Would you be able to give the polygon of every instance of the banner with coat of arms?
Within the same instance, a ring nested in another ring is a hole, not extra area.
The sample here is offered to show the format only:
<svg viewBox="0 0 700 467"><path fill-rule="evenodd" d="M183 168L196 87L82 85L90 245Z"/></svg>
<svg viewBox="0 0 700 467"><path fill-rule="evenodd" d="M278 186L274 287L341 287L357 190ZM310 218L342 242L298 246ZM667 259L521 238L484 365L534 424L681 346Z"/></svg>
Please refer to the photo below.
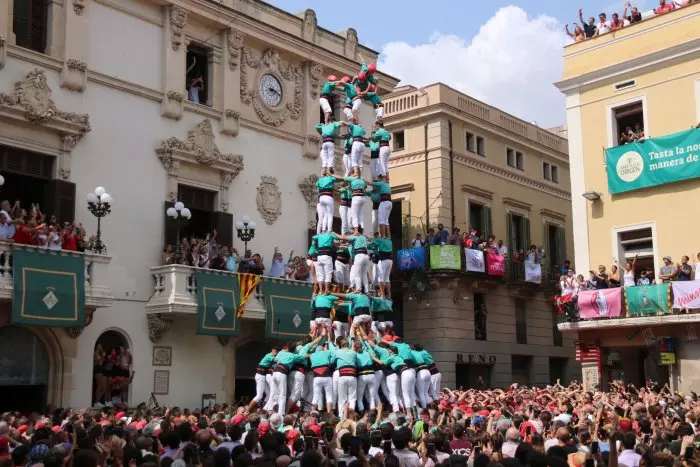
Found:
<svg viewBox="0 0 700 467"><path fill-rule="evenodd" d="M266 318L265 333L266 339L292 340L299 339L308 334L310 330L311 311L310 310L313 287L310 283L295 281L278 281L267 279L262 284L267 313Z"/></svg>
<svg viewBox="0 0 700 467"><path fill-rule="evenodd" d="M201 335L234 336L240 332L240 320L237 312L240 299L239 281L237 275L207 270L197 270L196 274L197 294L198 300L196 333Z"/></svg>
<svg viewBox="0 0 700 467"><path fill-rule="evenodd" d="M21 247L17 246L12 249L13 273L13 289L12 324L54 327L84 328L85 300L85 264L83 255L71 252Z"/></svg>
<svg viewBox="0 0 700 467"><path fill-rule="evenodd" d="M626 303L629 316L646 315L669 314L671 309L670 294L670 283L663 283L665 284L646 285L630 287L625 287Z"/></svg>

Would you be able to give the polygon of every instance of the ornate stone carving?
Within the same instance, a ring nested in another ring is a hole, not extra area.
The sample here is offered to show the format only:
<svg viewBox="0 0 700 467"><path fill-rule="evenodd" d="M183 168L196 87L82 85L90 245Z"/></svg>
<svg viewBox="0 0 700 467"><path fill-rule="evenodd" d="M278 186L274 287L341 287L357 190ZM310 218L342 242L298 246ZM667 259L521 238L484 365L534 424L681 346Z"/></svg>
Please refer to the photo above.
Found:
<svg viewBox="0 0 700 467"><path fill-rule="evenodd" d="M165 93L165 98L163 110L163 116L177 120L181 118L183 114L184 100L184 93L178 91L170 90Z"/></svg>
<svg viewBox="0 0 700 467"><path fill-rule="evenodd" d="M176 177L180 161L216 168L231 175L234 179L244 167L243 157L239 155L221 153L216 144L212 125L210 119L205 119L193 129L189 131L186 139L182 140L173 137L163 141L156 151L163 166L168 172L169 176Z"/></svg>
<svg viewBox="0 0 700 467"><path fill-rule="evenodd" d="M222 347L226 347L229 344L230 340L230 336L217 336L217 339L219 343Z"/></svg>
<svg viewBox="0 0 700 467"><path fill-rule="evenodd" d="M86 6L86 4L87 0L73 0L73 9L75 14L81 16Z"/></svg>
<svg viewBox="0 0 700 467"><path fill-rule="evenodd" d="M174 5L169 6L169 18L171 33L171 44L174 51L178 51L183 41L183 31L186 25L188 14L187 10Z"/></svg>
<svg viewBox="0 0 700 467"><path fill-rule="evenodd" d="M303 39L310 42L314 42L317 26L317 19L315 11L312 9L307 9L304 13L304 18L302 26L302 35Z"/></svg>
<svg viewBox="0 0 700 467"><path fill-rule="evenodd" d="M1 69L5 66L7 53L7 44L5 35L1 34L0 35L0 69Z"/></svg>
<svg viewBox="0 0 700 467"><path fill-rule="evenodd" d="M70 178L71 170L69 169L63 168L59 168L58 171L59 178L60 178L63 180L69 180Z"/></svg>
<svg viewBox="0 0 700 467"><path fill-rule="evenodd" d="M317 159L320 154L320 144L321 140L318 135L310 134L305 137L303 145L303 156L312 159Z"/></svg>
<svg viewBox="0 0 700 467"><path fill-rule="evenodd" d="M245 36L242 32L229 28L227 36L227 41L229 57L229 67L231 71L235 71L238 67L242 48L244 43Z"/></svg>
<svg viewBox="0 0 700 467"><path fill-rule="evenodd" d="M162 337L164 333L170 329L173 323L173 317L165 317L159 313L155 314L147 314L147 321L149 340L153 343L158 343Z"/></svg>
<svg viewBox="0 0 700 467"><path fill-rule="evenodd" d="M344 52L345 56L353 60L355 59L356 54L356 50L358 42L358 38L356 30L350 27L346 32L346 36L344 46Z"/></svg>
<svg viewBox="0 0 700 467"><path fill-rule="evenodd" d="M263 122L276 127L282 125L289 119L298 120L302 112L302 94L303 74L300 66L284 63L276 49L269 49L264 52L261 58L255 58L255 52L247 47L242 47L241 79L241 100L244 104L252 105L258 116ZM279 110L270 109L261 101L257 84L261 75L269 72L279 75L285 80L292 83L294 93L284 93L286 101ZM258 71L254 83L249 83L248 68Z"/></svg>
<svg viewBox="0 0 700 467"><path fill-rule="evenodd" d="M85 89L87 81L87 65L85 62L75 59L67 59L62 70L61 77L61 87L74 91L81 92Z"/></svg>
<svg viewBox="0 0 700 467"><path fill-rule="evenodd" d="M75 59L67 59L66 61L66 65L69 70L84 72L87 70L87 65L85 62Z"/></svg>
<svg viewBox="0 0 700 467"><path fill-rule="evenodd" d="M240 112L230 109L225 109L223 114L223 118L221 122L221 133L232 136L237 136L240 130Z"/></svg>
<svg viewBox="0 0 700 467"><path fill-rule="evenodd" d="M177 200L177 192L169 192L166 197L167 201L172 202L176 202Z"/></svg>
<svg viewBox="0 0 700 467"><path fill-rule="evenodd" d="M298 185L304 199L308 205L314 205L317 197L317 188L316 184L319 178L316 174L312 174L302 180Z"/></svg>
<svg viewBox="0 0 700 467"><path fill-rule="evenodd" d="M85 327L89 326L93 320L94 309L86 309L84 316L84 326L76 328L64 328L65 333L71 338L75 339L81 335Z"/></svg>
<svg viewBox="0 0 700 467"><path fill-rule="evenodd" d="M265 221L268 225L272 225L277 220L281 213L281 193L277 184L277 178L269 176L261 176L261 183L258 187L256 201L258 210Z"/></svg>
<svg viewBox="0 0 700 467"><path fill-rule="evenodd" d="M51 96L52 91L48 84L44 70L34 69L28 73L24 80L15 83L15 88L12 95L0 93L0 105L23 110L25 119L36 124L43 124L50 121L57 121L69 123L77 127L76 132L82 135L90 130L89 115L67 112L58 110Z"/></svg>
<svg viewBox="0 0 700 467"><path fill-rule="evenodd" d="M320 64L312 61L309 65L310 87L310 98L316 100L319 96L320 91L319 87L321 78L323 73L323 68Z"/></svg>

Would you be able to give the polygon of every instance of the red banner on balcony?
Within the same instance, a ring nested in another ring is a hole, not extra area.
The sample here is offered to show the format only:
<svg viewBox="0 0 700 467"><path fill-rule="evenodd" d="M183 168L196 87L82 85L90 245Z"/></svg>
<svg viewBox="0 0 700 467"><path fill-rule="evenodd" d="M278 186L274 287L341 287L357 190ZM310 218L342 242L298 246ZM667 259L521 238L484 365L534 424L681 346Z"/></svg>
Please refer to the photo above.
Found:
<svg viewBox="0 0 700 467"><path fill-rule="evenodd" d="M620 317L621 313L622 295L622 288L615 288L586 291L579 292L578 300L579 314L581 319L606 318L611 318Z"/></svg>
<svg viewBox="0 0 700 467"><path fill-rule="evenodd" d="M576 360L582 362L593 362L600 363L601 353L601 349L597 342L591 341L575 341L575 350Z"/></svg>
<svg viewBox="0 0 700 467"><path fill-rule="evenodd" d="M489 252L487 255L487 259L488 275L503 277L505 274L505 258L504 256Z"/></svg>

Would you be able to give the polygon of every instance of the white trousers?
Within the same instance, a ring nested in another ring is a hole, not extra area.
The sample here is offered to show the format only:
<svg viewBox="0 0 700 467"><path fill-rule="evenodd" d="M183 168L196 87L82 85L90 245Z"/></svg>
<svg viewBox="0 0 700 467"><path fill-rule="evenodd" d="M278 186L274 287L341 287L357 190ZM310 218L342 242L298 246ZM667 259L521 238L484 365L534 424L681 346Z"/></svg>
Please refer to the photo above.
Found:
<svg viewBox="0 0 700 467"><path fill-rule="evenodd" d="M346 119L347 120L349 121L353 119L352 109L348 107L344 107L343 110L344 115Z"/></svg>
<svg viewBox="0 0 700 467"><path fill-rule="evenodd" d="M313 382L315 374L309 368L305 376L305 382L304 386L303 397L306 401L310 401L313 396ZM308 410L308 406L306 409Z"/></svg>
<svg viewBox="0 0 700 467"><path fill-rule="evenodd" d="M278 408L277 413L284 417L286 411L287 393L287 375L280 372L273 373L273 378L277 393L277 400Z"/></svg>
<svg viewBox="0 0 700 467"><path fill-rule="evenodd" d="M347 403L349 410L355 410L357 399L357 379L353 376L340 376L338 382L338 415L342 420L344 417L344 410Z"/></svg>
<svg viewBox="0 0 700 467"><path fill-rule="evenodd" d="M381 163L379 158L374 158L370 159L370 168L371 172L372 180L376 179L377 175L381 174L381 169L380 165Z"/></svg>
<svg viewBox="0 0 700 467"><path fill-rule="evenodd" d="M330 328L332 323L330 318L316 318L315 320L316 326L320 328L320 327L324 326L328 329Z"/></svg>
<svg viewBox="0 0 700 467"><path fill-rule="evenodd" d="M383 119L384 113L384 106L382 105L378 105L375 109L375 116L377 120L382 119Z"/></svg>
<svg viewBox="0 0 700 467"><path fill-rule="evenodd" d="M332 404L333 400L333 377L323 377L315 376L313 380L313 404L320 410L327 404Z"/></svg>
<svg viewBox="0 0 700 467"><path fill-rule="evenodd" d="M323 142L321 148L320 152L320 156L323 168L333 168L335 143L331 141L326 141L328 142Z"/></svg>
<svg viewBox="0 0 700 467"><path fill-rule="evenodd" d="M350 272L350 281L353 288L358 291L364 287L365 292L369 290L368 277L369 256L363 252L359 254L356 254Z"/></svg>
<svg viewBox="0 0 700 467"><path fill-rule="evenodd" d="M332 384L333 396L332 398L333 408L337 408L338 392L338 385L340 376L339 372L340 371L336 369L333 373L332 378Z"/></svg>
<svg viewBox="0 0 700 467"><path fill-rule="evenodd" d="M389 173L388 164L391 152L390 146L381 146L379 150L379 169L381 174L385 176Z"/></svg>
<svg viewBox="0 0 700 467"><path fill-rule="evenodd" d="M392 208L392 202L388 200L380 202L378 210L378 221L379 225L383 225L388 226L389 222L390 215ZM331 221L332 219L332 210L331 212Z"/></svg>
<svg viewBox="0 0 700 467"><path fill-rule="evenodd" d="M277 402L278 398L277 388L274 381L273 374L269 373L265 375L267 385L268 385L269 389L269 393L267 397L267 401L264 407L264 410L271 411L274 407Z"/></svg>
<svg viewBox="0 0 700 467"><path fill-rule="evenodd" d="M323 97L322 96L319 100L320 106L324 114L330 114L332 113L332 109L330 104L327 98Z"/></svg>
<svg viewBox="0 0 700 467"><path fill-rule="evenodd" d="M334 336L337 338L338 337L347 337L349 334L349 328L348 324L340 321L333 321Z"/></svg>
<svg viewBox="0 0 700 467"><path fill-rule="evenodd" d="M317 233L328 233L332 232L334 205L334 200L332 196L328 195L321 195L317 204L318 223L317 221Z"/></svg>
<svg viewBox="0 0 700 467"><path fill-rule="evenodd" d="M376 383L374 374L365 374L361 375L358 375L357 382L357 406L359 411L365 411L364 402L364 397L366 396L369 403L369 409L373 411L376 407Z"/></svg>
<svg viewBox="0 0 700 467"><path fill-rule="evenodd" d="M379 227L380 223L379 218L379 211L373 208L372 213L372 232L374 233L379 232Z"/></svg>
<svg viewBox="0 0 700 467"><path fill-rule="evenodd" d="M440 399L439 395L441 390L441 379L442 377L440 372L435 374L431 374L431 382L430 395L434 402Z"/></svg>
<svg viewBox="0 0 700 467"><path fill-rule="evenodd" d="M254 378L256 386L256 394L253 400L257 405L263 400L266 393L267 393L269 398L270 389L267 383L266 379L266 375L256 373Z"/></svg>
<svg viewBox="0 0 700 467"><path fill-rule="evenodd" d="M409 369L401 372L401 389L403 398L404 408L408 409L410 408L414 408L416 404L415 401L415 392L416 376L415 369Z"/></svg>
<svg viewBox="0 0 700 467"><path fill-rule="evenodd" d="M349 285L350 281L350 265L337 260L335 262L335 279L336 283L343 285Z"/></svg>
<svg viewBox="0 0 700 467"><path fill-rule="evenodd" d="M381 331L381 333L385 333L389 329L393 328L393 322L391 321L376 321L375 319L372 323L372 330L377 336Z"/></svg>
<svg viewBox="0 0 700 467"><path fill-rule="evenodd" d="M388 398L390 403L392 407L392 411L396 412L400 410L398 397L399 381L399 376L395 372L386 376L385 380L386 386L386 391L382 385L382 387L386 394L387 389L388 391Z"/></svg>
<svg viewBox="0 0 700 467"><path fill-rule="evenodd" d="M362 315L354 316L352 322L352 324L350 328L350 334L351 336L355 336L355 329L359 326L364 323L371 323L372 320L371 315L365 314L367 315Z"/></svg>
<svg viewBox="0 0 700 467"><path fill-rule="evenodd" d="M350 176L352 169L350 161L350 155L348 154L344 154L343 157L343 163L345 171L344 177L345 176L346 177Z"/></svg>
<svg viewBox="0 0 700 467"><path fill-rule="evenodd" d="M393 260L389 259L382 259L377 263L376 269L378 269L377 278L378 282L383 283L390 283L390 275L393 264Z"/></svg>
<svg viewBox="0 0 700 467"><path fill-rule="evenodd" d="M425 369L421 369L417 374L416 379L416 389L419 397L420 403L421 408L426 408L430 402L430 398L431 376L429 370Z"/></svg>
<svg viewBox="0 0 700 467"><path fill-rule="evenodd" d="M362 99L358 97L352 101L352 111L359 111L362 105Z"/></svg>
<svg viewBox="0 0 700 467"><path fill-rule="evenodd" d="M357 167L361 169L363 168L364 156L365 144L361 141L353 141L350 157L350 161L353 168Z"/></svg>
<svg viewBox="0 0 700 467"><path fill-rule="evenodd" d="M375 379L374 394L375 401L375 405L378 406L380 402L379 389L381 388L386 398L389 399L389 395L383 371L377 370L374 375Z"/></svg>
<svg viewBox="0 0 700 467"><path fill-rule="evenodd" d="M304 393L305 379L305 374L301 372L297 371L292 371L290 374L290 392L289 399L295 402L299 401L302 397Z"/></svg>
<svg viewBox="0 0 700 467"><path fill-rule="evenodd" d="M330 284L332 282L333 274L333 261L331 256L327 255L319 255L317 259L317 268L316 277L319 282L328 283Z"/></svg>
<svg viewBox="0 0 700 467"><path fill-rule="evenodd" d="M340 205L339 208L339 213L341 221L341 235L345 235L349 232L350 218L350 209L348 206L344 206ZM332 217L331 219L331 226L332 224Z"/></svg>
<svg viewBox="0 0 700 467"><path fill-rule="evenodd" d="M353 229L358 227L364 229L364 209L366 198L365 196L353 196L351 203L351 221Z"/></svg>

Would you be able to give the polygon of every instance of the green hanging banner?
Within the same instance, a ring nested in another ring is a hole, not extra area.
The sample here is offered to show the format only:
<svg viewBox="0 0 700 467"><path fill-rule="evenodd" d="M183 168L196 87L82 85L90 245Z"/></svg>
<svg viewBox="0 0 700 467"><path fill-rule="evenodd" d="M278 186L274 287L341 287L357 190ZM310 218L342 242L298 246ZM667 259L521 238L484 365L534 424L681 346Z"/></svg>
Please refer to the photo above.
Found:
<svg viewBox="0 0 700 467"><path fill-rule="evenodd" d="M85 265L84 256L79 253L22 247L18 246L12 249L13 273L13 290L12 323L17 324L53 327L84 328L85 290Z"/></svg>
<svg viewBox="0 0 700 467"><path fill-rule="evenodd" d="M313 288L311 284L305 282L291 281L282 281L265 279L262 286L267 310L265 333L267 339L290 340L299 339L308 334L310 330L309 323L311 319L310 305Z"/></svg>
<svg viewBox="0 0 700 467"><path fill-rule="evenodd" d="M640 142L635 142L607 149L606 154L606 167L608 179L608 190L611 195L679 181L692 179L700 177L700 129L692 129L669 135L650 139Z"/></svg>
<svg viewBox="0 0 700 467"><path fill-rule="evenodd" d="M668 282L663 284L625 287L626 306L629 316L646 315L669 314L671 310L670 287Z"/></svg>
<svg viewBox="0 0 700 467"><path fill-rule="evenodd" d="M202 270L197 270L195 277L196 281L198 302L197 315L197 324L196 333L201 335L234 336L240 332L240 320L237 315L237 310L240 294L238 276L234 274Z"/></svg>
<svg viewBox="0 0 700 467"><path fill-rule="evenodd" d="M430 256L430 266L431 270L452 270L459 271L462 269L461 262L461 252L462 250L460 246L452 245L441 245L437 246L430 246L429 252Z"/></svg>

